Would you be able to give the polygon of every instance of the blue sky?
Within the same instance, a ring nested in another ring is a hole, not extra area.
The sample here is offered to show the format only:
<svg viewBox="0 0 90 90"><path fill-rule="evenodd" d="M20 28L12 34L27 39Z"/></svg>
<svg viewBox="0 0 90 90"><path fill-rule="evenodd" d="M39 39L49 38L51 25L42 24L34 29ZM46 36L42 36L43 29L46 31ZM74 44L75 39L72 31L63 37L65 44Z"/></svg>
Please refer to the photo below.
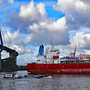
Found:
<svg viewBox="0 0 90 90"><path fill-rule="evenodd" d="M90 11L90 2L87 0L3 0L1 1L0 2L0 16L2 20L12 43L12 45L10 42L4 29L1 23L2 31L3 33L4 31L4 35L5 41L7 46L11 48L13 47L19 54L19 55L17 58L17 64L20 65L25 64L28 62L33 62L37 60L36 56L38 53L38 49L41 44L43 44L45 48L45 49L50 46L50 39L52 39L56 48L58 48L60 51L60 57L69 55L70 53L74 51L75 44L77 47L76 55L79 55L80 53L88 55L90 55ZM4 50L2 53L2 58L8 57L8 55Z"/></svg>

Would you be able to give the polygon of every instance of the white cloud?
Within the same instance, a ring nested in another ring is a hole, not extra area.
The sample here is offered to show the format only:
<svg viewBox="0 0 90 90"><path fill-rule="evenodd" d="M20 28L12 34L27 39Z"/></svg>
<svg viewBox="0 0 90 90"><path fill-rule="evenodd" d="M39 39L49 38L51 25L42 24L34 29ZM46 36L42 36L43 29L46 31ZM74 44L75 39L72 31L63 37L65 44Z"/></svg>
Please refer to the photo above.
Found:
<svg viewBox="0 0 90 90"><path fill-rule="evenodd" d="M73 29L77 29L82 26L86 26L90 27L90 20L89 22L90 16L90 11L89 13L90 9L90 3L87 3L87 1L79 0L58 0L57 4L52 6L54 7L53 8L56 10L63 11L61 12L65 13L66 24L70 27L69 28L73 30Z"/></svg>
<svg viewBox="0 0 90 90"><path fill-rule="evenodd" d="M20 65L26 65L27 63L31 63L36 61L38 59L35 57L29 55L31 54L28 54L24 55L18 56L17 64Z"/></svg>
<svg viewBox="0 0 90 90"><path fill-rule="evenodd" d="M42 29L52 32L56 32L65 31L69 28L66 26L66 22L65 17L61 17L63 18L56 20L58 21L46 22L40 22L39 25L37 24L30 25L30 29L34 32L38 33L39 32L44 30Z"/></svg>
<svg viewBox="0 0 90 90"><path fill-rule="evenodd" d="M14 0L8 0L8 4L9 3L13 4L14 2Z"/></svg>
<svg viewBox="0 0 90 90"><path fill-rule="evenodd" d="M81 13L84 13L88 10L86 9L90 9L90 6L86 3L82 2L84 1L78 0L67 0L69 1L65 0L58 0L58 1L57 5L53 5L53 8L57 10L59 10L65 13L69 13L67 12L71 13L72 11L72 13L76 11L75 10Z"/></svg>
<svg viewBox="0 0 90 90"><path fill-rule="evenodd" d="M61 32L60 31L64 32L62 31L66 32L65 31L67 32L68 27L66 26L66 22L65 17L61 17L63 18L56 20L58 21L54 21L50 24L47 23L45 27L47 27L45 28L51 32L59 32L57 31Z"/></svg>
<svg viewBox="0 0 90 90"><path fill-rule="evenodd" d="M90 50L84 50L84 51L86 55L90 55Z"/></svg>
<svg viewBox="0 0 90 90"><path fill-rule="evenodd" d="M30 42L32 38L32 34L30 34L26 36L28 37L26 39L25 37L24 44L26 45L30 43L28 42Z"/></svg>
<svg viewBox="0 0 90 90"><path fill-rule="evenodd" d="M19 45L23 44L23 40L21 38L21 33L20 35L19 30L15 31L14 33L10 33L9 30L6 34L5 32L4 38L7 45L14 44Z"/></svg>
<svg viewBox="0 0 90 90"><path fill-rule="evenodd" d="M32 52L32 50L30 48L26 47L25 46L26 53L31 54Z"/></svg>
<svg viewBox="0 0 90 90"><path fill-rule="evenodd" d="M53 21L53 19L46 19L47 11L46 13L45 5L42 3L36 4L36 6L34 5L34 1L32 0L29 4L25 5L26 4L21 4L20 9L19 15L17 12L13 11L12 10L10 14L7 14L7 18L10 19L9 22L6 22L8 26L8 23L12 29L13 27L15 31L16 30L18 29L16 28L20 28L20 30L19 31L27 34L27 38L24 38L26 39L22 41L20 35L20 33L19 32L15 32L9 36L13 36L12 39L14 42L15 44L20 45L21 43L25 45L31 44L32 45L38 45L42 43L48 44L51 38L52 39L55 41L56 45L61 44L68 44L69 42L69 32L68 28L66 24L66 20L64 16L63 18L56 20L58 21ZM16 40L13 40L14 38ZM13 17L12 15L13 13Z"/></svg>
<svg viewBox="0 0 90 90"><path fill-rule="evenodd" d="M28 54L32 53L31 49L26 47L22 45L23 46L19 46L14 44L13 46L15 50L19 53L19 55L27 53Z"/></svg>
<svg viewBox="0 0 90 90"><path fill-rule="evenodd" d="M8 58L9 57L9 53L3 50L1 53L1 59Z"/></svg>
<svg viewBox="0 0 90 90"><path fill-rule="evenodd" d="M5 0L0 0L0 4L2 4L4 1Z"/></svg>
<svg viewBox="0 0 90 90"><path fill-rule="evenodd" d="M89 10L90 7L90 6L89 6L83 2L78 0L78 1L75 2L75 7L78 12L85 13L88 8Z"/></svg>
<svg viewBox="0 0 90 90"><path fill-rule="evenodd" d="M71 46L76 45L79 47L77 48L82 48L86 49L90 48L90 34L86 34L83 32L77 32L75 36L71 37L70 40Z"/></svg>
<svg viewBox="0 0 90 90"><path fill-rule="evenodd" d="M31 26L29 27L32 32L32 33L28 35L26 39L24 40L25 44L29 44L30 43L39 45L41 43L47 44L50 40L51 38L54 42L55 40L55 44L61 44L59 43L64 44L68 44L69 42L68 34L69 36L68 27L66 26L65 19L64 17L56 21L50 22L46 21L48 22L41 22L38 24L29 25Z"/></svg>
<svg viewBox="0 0 90 90"><path fill-rule="evenodd" d="M57 10L59 10L66 13L67 11L71 10L74 5L74 0L67 0L69 1L65 0L58 0L57 5L53 5L53 8Z"/></svg>
<svg viewBox="0 0 90 90"><path fill-rule="evenodd" d="M9 12L5 13L6 20L5 25L11 28L11 30L15 31L18 30L19 27L20 31L20 32L25 33L30 33L30 30L28 30L29 25L32 25L33 23L37 23L36 24L40 22L46 21L47 11L46 13L45 5L42 3L37 4L35 5L33 0L28 4L21 4L20 8L19 13L17 11L13 10L12 10Z"/></svg>
<svg viewBox="0 0 90 90"><path fill-rule="evenodd" d="M13 45L13 46L18 53L20 54L24 54L25 52L25 48L22 46Z"/></svg>
<svg viewBox="0 0 90 90"><path fill-rule="evenodd" d="M78 29L77 32L79 31L80 32L85 32L88 33L86 32L90 33L90 28L86 27L82 27Z"/></svg>
<svg viewBox="0 0 90 90"><path fill-rule="evenodd" d="M21 5L19 15L21 18L30 20L31 21L39 21L43 19L45 19L46 14L47 14L45 9L45 5L42 3L37 4L35 8L35 6L33 0L28 4L26 5Z"/></svg>
<svg viewBox="0 0 90 90"><path fill-rule="evenodd" d="M4 45L12 49L16 50L19 54L19 55L22 54L28 53L32 53L31 49L25 46L24 47L24 42L22 38L21 37L21 33L20 35L19 30L15 31L17 32L12 33L11 34L9 30L7 33L6 32L3 39L5 40Z"/></svg>
<svg viewBox="0 0 90 90"><path fill-rule="evenodd" d="M47 14L45 9L45 5L42 3L40 3L36 5L37 10L38 9L41 14L41 16L45 16Z"/></svg>
<svg viewBox="0 0 90 90"><path fill-rule="evenodd" d="M14 33L11 33L8 31L9 36L11 40L14 44L13 47L15 47L16 51L18 51L19 54L32 53L33 50L29 49L31 48L28 48L24 46L33 45L38 45L42 44L46 45L50 43L50 39L52 39L53 40L55 45L60 45L58 46L61 51L60 55L69 55L71 51L72 53L74 50L74 46L76 45L78 46L77 53L78 54L82 52L84 52L88 54L89 51L87 50L90 46L90 34L85 34L84 32L88 31L89 32L88 26L90 26L90 3L88 3L83 0L58 0L57 4L52 7L56 10L63 11L61 12L65 13L65 17L63 17L59 19L56 20L58 21L53 21L53 19L50 19L52 20L45 18L47 17L47 13L45 8L45 4L41 3L35 5L33 0L28 4L21 4L20 8L20 12L19 13L15 11L14 10L5 14L7 18L8 22L7 22L8 24L7 25L14 29ZM69 28L75 31L76 35L69 38ZM32 57L26 57L29 59L33 61L36 60L36 57L30 56ZM21 36L21 32L25 34L26 37L22 40ZM21 56L19 56L18 61L24 59L22 60L26 59ZM83 28L80 30L79 28L84 26L87 26L87 28ZM83 32L78 32L74 30L76 29L80 31L85 31ZM5 34L5 37L9 45L9 41L7 38ZM69 39L70 39L70 43L69 43ZM67 46L61 46L64 45L65 45ZM20 30L17 29L20 28ZM67 44L69 44L70 45L66 45ZM35 51L34 55L36 53ZM23 62L21 61L20 61L21 63ZM81 49L84 48L83 50ZM10 1L12 0L8 0Z"/></svg>

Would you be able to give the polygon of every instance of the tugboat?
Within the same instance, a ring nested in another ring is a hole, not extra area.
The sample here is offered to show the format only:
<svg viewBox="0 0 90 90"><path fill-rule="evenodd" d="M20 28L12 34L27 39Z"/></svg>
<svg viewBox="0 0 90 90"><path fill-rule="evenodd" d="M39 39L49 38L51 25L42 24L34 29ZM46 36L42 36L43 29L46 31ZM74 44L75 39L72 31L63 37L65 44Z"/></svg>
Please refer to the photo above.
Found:
<svg viewBox="0 0 90 90"><path fill-rule="evenodd" d="M44 46L42 45L40 45L39 50L37 57L36 64L32 64L28 63L27 66L27 71L32 73L45 74L90 74L90 58L86 59L88 58L86 58L82 59L84 58L79 59L79 57L75 57L76 49L76 45L75 48L74 53L70 53L74 56L72 57L68 56L68 57L59 58L60 51L59 50L59 49L54 48L54 46L52 42L52 39L51 42L51 48L47 48L44 55Z"/></svg>

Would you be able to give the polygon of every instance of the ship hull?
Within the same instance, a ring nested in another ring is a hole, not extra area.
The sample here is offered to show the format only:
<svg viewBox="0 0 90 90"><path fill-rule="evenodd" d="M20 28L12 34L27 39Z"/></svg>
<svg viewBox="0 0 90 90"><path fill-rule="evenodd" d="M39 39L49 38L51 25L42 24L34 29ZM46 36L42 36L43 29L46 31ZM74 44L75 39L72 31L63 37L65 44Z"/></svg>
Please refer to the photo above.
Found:
<svg viewBox="0 0 90 90"><path fill-rule="evenodd" d="M90 63L61 63L59 64L27 64L27 71L29 72L39 74L37 73L42 74L90 74Z"/></svg>

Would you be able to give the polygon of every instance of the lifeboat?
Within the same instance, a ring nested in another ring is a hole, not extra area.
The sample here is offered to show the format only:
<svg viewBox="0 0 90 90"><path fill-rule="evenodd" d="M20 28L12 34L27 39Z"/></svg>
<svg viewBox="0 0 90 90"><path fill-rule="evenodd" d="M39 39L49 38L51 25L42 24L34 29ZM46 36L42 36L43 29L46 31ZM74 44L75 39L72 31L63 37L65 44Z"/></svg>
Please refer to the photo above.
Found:
<svg viewBox="0 0 90 90"><path fill-rule="evenodd" d="M59 56L53 56L53 58L59 58Z"/></svg>

